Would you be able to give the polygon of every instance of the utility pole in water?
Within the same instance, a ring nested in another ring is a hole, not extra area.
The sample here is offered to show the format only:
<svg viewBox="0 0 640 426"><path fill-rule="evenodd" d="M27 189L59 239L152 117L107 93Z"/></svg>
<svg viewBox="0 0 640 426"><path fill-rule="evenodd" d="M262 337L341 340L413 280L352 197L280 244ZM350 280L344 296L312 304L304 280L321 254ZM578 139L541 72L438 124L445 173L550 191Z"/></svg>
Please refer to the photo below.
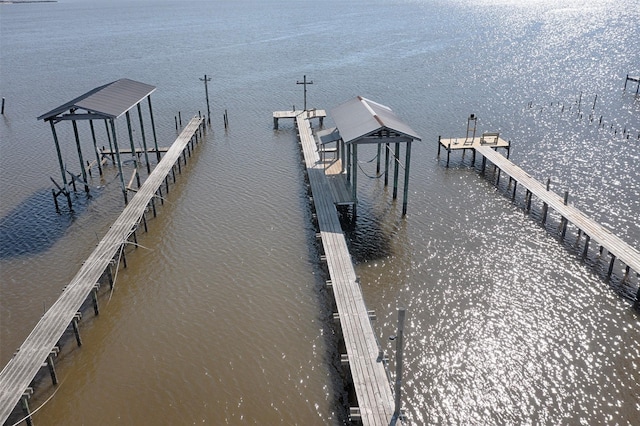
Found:
<svg viewBox="0 0 640 426"><path fill-rule="evenodd" d="M209 126L211 124L210 117L210 108L209 104L208 87L207 82L212 80L210 79L212 78L207 78L207 76L205 73L204 78L200 78L200 81L204 81L206 98L207 106L207 118Z"/></svg>
<svg viewBox="0 0 640 426"><path fill-rule="evenodd" d="M305 74L302 82L298 81L297 80L296 84L300 84L304 85L304 109L306 112L307 108L307 85L313 84L313 81L309 81L309 83L306 79L306 75Z"/></svg>

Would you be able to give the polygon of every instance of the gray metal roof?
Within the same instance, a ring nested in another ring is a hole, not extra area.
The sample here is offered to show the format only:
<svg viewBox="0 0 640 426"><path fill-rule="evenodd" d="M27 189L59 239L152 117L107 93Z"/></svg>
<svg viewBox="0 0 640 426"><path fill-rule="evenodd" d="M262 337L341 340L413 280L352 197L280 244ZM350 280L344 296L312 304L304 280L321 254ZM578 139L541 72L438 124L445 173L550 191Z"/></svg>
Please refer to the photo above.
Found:
<svg viewBox="0 0 640 426"><path fill-rule="evenodd" d="M71 119L71 114L62 114L67 111L80 109L86 111L87 115L81 114L75 114L74 119L86 119L90 118L101 119L117 118L122 115L135 106L154 91L157 87L125 78L123 78L91 90L84 94L38 117L38 120L52 120Z"/></svg>
<svg viewBox="0 0 640 426"><path fill-rule="evenodd" d="M388 107L365 98L358 96L332 109L330 114L336 124L344 143L369 143L384 142L379 138L393 138L397 141L421 140L419 136Z"/></svg>

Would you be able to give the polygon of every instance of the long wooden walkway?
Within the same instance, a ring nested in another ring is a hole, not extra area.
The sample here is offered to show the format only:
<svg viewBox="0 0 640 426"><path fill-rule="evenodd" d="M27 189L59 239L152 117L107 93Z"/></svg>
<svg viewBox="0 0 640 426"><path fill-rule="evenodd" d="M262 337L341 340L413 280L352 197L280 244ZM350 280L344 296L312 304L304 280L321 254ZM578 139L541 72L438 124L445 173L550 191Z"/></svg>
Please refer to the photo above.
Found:
<svg viewBox="0 0 640 426"><path fill-rule="evenodd" d="M394 412L394 402L389 381L380 352L378 343L372 327L360 286L357 280L352 261L340 223L330 187L325 175L325 166L320 160L314 138L307 115L304 113L297 115L296 120L314 202L319 227L342 331L346 347L348 361L358 402L358 409L351 412L358 412L363 425L387 425L395 423Z"/></svg>
<svg viewBox="0 0 640 426"><path fill-rule="evenodd" d="M105 235L57 300L40 320L14 356L0 373L0 424L4 424L45 362L52 369L52 354L57 353L56 346L68 327L72 324L77 327L75 320L76 316L84 302L95 290L97 284L113 259L118 257L118 253L135 231L143 216L147 207L191 141L198 138L198 132L205 121L202 117L194 117L183 130L162 159L143 184Z"/></svg>
<svg viewBox="0 0 640 426"><path fill-rule="evenodd" d="M611 275L616 258L627 266L625 275L629 273L629 269L633 269L636 273L640 273L640 251L626 243L607 229L574 207L566 203L564 198L553 192L548 190L546 186L534 179L527 173L489 146L479 146L475 149L515 181L514 192L518 183L524 186L527 191L527 205L530 206L530 199L533 194L542 201L544 206L543 220L546 220L546 209L552 208L562 216L565 230L567 221L572 223L587 236L582 256L586 255L591 240L595 241L611 255L611 259L608 274ZM640 288L637 297L640 298Z"/></svg>

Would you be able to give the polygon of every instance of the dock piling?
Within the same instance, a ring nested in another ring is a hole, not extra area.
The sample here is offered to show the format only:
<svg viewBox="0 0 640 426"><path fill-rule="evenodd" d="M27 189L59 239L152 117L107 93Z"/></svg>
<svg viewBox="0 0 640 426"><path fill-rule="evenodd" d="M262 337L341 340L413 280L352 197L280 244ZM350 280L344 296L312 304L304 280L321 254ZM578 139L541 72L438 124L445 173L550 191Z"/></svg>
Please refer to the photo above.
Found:
<svg viewBox="0 0 640 426"><path fill-rule="evenodd" d="M394 418L399 418L401 414L401 391L402 385L403 363L403 345L404 325L406 310L403 308L398 308L398 324L397 335L393 337L396 341L396 358L395 363L396 369L396 373L394 391Z"/></svg>

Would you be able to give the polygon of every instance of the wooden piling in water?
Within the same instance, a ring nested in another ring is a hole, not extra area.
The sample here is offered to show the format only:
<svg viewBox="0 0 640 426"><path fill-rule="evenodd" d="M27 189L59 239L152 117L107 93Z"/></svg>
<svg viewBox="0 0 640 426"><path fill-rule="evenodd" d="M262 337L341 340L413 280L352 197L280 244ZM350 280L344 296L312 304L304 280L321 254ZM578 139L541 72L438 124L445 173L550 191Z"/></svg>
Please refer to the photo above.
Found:
<svg viewBox="0 0 640 426"><path fill-rule="evenodd" d="M160 187L163 176L170 172L171 165L189 142L190 132L195 132L202 123L201 119L190 122L167 153L165 160L159 163L125 208L117 220L109 229L106 234L52 307L48 309L17 352L0 373L0 424L4 424L17 404L21 404L27 416L27 423L31 423L28 399L31 393L24 393L39 371L45 366L49 369L54 384L58 382L53 359L58 353L57 347L63 334L72 326L78 347L82 345L78 325L80 315L78 310L88 301L93 307L95 315L99 315L98 296L99 283L103 280L105 273L110 276L111 262L120 255L126 268L125 246L127 237L134 231L145 212L149 202ZM114 284L110 278L110 285Z"/></svg>

